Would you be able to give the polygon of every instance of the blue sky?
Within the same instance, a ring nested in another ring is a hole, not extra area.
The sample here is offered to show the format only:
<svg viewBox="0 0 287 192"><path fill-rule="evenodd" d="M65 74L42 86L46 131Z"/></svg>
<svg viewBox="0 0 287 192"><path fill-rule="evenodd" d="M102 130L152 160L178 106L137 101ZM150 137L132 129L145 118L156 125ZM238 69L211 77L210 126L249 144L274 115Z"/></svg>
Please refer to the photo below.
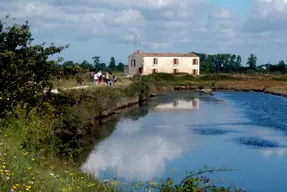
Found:
<svg viewBox="0 0 287 192"><path fill-rule="evenodd" d="M134 50L133 41L135 35L139 36L141 41L140 50L154 52L202 52L210 54L217 53L233 53L242 55L244 63L251 52L257 55L259 63L267 62L269 57L271 62L277 62L282 59L287 62L286 45L287 38L286 34L287 26L287 0L281 0L164 0L48 0L0 0L0 17L4 18L7 13L16 18L18 22L29 21L31 25L33 34L37 42L53 42L59 45L70 44L70 48L61 53L65 60L73 60L79 62L85 60L92 61L92 56L100 56L102 61L109 62L110 57L114 56L118 62L127 63L127 58Z"/></svg>

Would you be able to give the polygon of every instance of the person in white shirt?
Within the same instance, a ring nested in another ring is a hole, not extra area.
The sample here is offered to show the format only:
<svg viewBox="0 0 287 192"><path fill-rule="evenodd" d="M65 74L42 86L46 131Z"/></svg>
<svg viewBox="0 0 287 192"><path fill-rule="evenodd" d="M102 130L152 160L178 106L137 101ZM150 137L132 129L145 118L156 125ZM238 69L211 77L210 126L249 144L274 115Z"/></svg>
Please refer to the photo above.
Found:
<svg viewBox="0 0 287 192"><path fill-rule="evenodd" d="M100 70L97 74L98 79L99 83L101 83L102 77L102 72Z"/></svg>
<svg viewBox="0 0 287 192"><path fill-rule="evenodd" d="M98 76L96 72L94 75L94 77L95 85L98 81Z"/></svg>

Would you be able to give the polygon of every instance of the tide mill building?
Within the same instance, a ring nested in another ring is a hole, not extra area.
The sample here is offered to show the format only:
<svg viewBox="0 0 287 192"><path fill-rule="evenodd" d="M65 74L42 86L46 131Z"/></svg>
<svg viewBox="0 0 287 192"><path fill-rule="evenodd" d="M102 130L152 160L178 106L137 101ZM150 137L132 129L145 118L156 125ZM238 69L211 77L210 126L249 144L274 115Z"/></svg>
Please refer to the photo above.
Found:
<svg viewBox="0 0 287 192"><path fill-rule="evenodd" d="M200 63L199 56L191 52L187 53L162 53L144 52L140 52L139 50L131 54L128 58L128 74L131 75L139 74L146 75L157 72L168 73L187 73L195 75L200 75Z"/></svg>

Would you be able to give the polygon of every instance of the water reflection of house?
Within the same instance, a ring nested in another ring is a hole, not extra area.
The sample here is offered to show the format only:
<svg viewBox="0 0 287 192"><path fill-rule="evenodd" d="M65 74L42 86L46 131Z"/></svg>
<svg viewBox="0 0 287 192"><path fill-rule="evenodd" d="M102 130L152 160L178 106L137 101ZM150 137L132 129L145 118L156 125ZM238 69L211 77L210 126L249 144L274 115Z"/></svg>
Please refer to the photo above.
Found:
<svg viewBox="0 0 287 192"><path fill-rule="evenodd" d="M169 103L161 104L157 105L153 110L158 111L184 111L195 110L199 109L199 100L200 99L196 98L190 101L183 100L177 99L179 100L173 100L173 101Z"/></svg>

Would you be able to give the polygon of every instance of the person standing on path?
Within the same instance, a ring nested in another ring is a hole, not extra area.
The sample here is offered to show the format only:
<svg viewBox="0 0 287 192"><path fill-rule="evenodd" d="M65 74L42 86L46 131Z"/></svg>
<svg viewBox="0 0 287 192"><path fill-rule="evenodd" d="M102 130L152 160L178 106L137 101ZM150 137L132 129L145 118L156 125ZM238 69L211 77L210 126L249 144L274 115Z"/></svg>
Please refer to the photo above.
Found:
<svg viewBox="0 0 287 192"><path fill-rule="evenodd" d="M94 84L94 72L90 72L90 81L92 87Z"/></svg>
<svg viewBox="0 0 287 192"><path fill-rule="evenodd" d="M94 75L94 81L96 85L98 81L98 76L96 72Z"/></svg>

